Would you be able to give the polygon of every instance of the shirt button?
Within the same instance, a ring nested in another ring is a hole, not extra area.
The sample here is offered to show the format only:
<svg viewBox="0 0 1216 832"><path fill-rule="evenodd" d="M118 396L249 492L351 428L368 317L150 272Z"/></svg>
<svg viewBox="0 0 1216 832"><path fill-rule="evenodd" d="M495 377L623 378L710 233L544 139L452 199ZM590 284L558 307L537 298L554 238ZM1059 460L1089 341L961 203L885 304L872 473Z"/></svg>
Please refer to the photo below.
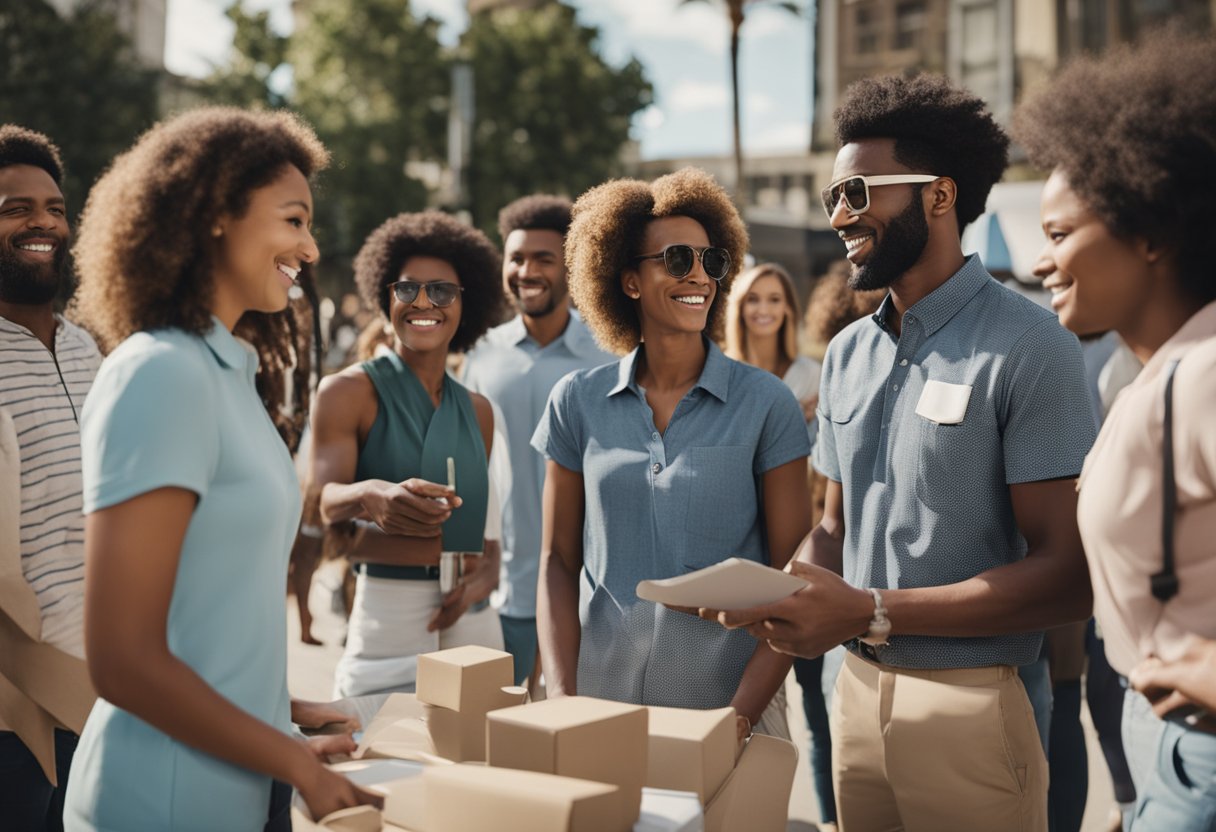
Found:
<svg viewBox="0 0 1216 832"><path fill-rule="evenodd" d="M893 383L892 388L894 391L898 391L899 387L899 385L898 384L894 384Z"/></svg>
<svg viewBox="0 0 1216 832"><path fill-rule="evenodd" d="M656 475L660 473L662 469L662 465L656 462L652 466L652 472Z"/></svg>
<svg viewBox="0 0 1216 832"><path fill-rule="evenodd" d="M902 366L907 366L908 362L907 358L900 360L899 364L902 368Z"/></svg>
<svg viewBox="0 0 1216 832"><path fill-rule="evenodd" d="M655 440L659 440L661 435L657 432L653 432L652 435L652 439Z"/></svg>

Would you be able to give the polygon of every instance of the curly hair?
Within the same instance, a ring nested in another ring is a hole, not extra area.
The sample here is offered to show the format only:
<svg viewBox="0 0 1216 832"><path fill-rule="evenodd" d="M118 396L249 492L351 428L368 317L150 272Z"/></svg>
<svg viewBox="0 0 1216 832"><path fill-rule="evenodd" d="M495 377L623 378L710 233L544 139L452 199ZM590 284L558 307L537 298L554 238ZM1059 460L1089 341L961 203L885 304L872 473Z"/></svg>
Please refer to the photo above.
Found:
<svg viewBox="0 0 1216 832"><path fill-rule="evenodd" d="M40 168L48 173L57 185L61 185L64 173L63 163L59 149L47 136L39 132L11 124L0 125L0 168L16 165L28 165Z"/></svg>
<svg viewBox="0 0 1216 832"><path fill-rule="evenodd" d="M788 309L777 336L779 350L785 360L792 361L798 357L797 334L799 320L801 315L797 294L792 277L786 269L777 263L764 263L752 267L737 278L729 294L725 326L725 354L734 359L750 363L747 330L743 318L743 304L748 292L757 281L764 277L774 277L780 282Z"/></svg>
<svg viewBox="0 0 1216 832"><path fill-rule="evenodd" d="M1216 299L1216 281L1212 276L1208 238L1216 224L1216 38L1211 35L1196 37L1172 29L1149 36L1138 46L1119 46L1099 58L1083 58L1070 63L1056 78L1035 92L1014 115L1014 135L1037 167L1060 170L1072 188L1118 238L1145 238L1175 255L1182 291L1203 302Z"/></svg>
<svg viewBox="0 0 1216 832"><path fill-rule="evenodd" d="M241 217L248 208L252 192L275 181L287 166L294 166L307 178L327 165L329 156L311 128L291 113L247 111L229 107L209 107L188 112L153 127L117 159L92 189L83 213L74 254L80 281L72 311L108 351L136 331L175 327L199 335L211 329L213 248L209 230L223 216Z"/></svg>
<svg viewBox="0 0 1216 832"><path fill-rule="evenodd" d="M570 226L572 203L564 197L542 194L534 194L517 199L501 209L498 215L498 231L504 243L510 232L520 229L529 230L552 230L565 237Z"/></svg>
<svg viewBox="0 0 1216 832"><path fill-rule="evenodd" d="M829 341L851 323L876 311L887 293L885 289L858 291L849 287L848 282L851 268L847 260L840 260L832 263L827 273L819 279L809 297L805 319L806 333L813 348L818 352L825 348Z"/></svg>
<svg viewBox="0 0 1216 832"><path fill-rule="evenodd" d="M834 113L837 141L842 145L866 139L886 138L895 140L894 159L912 169L954 180L957 186L956 213L960 231L982 214L992 186L1000 180L1008 163L1009 139L979 98L939 75L923 74L912 77L895 75L861 79L848 87L842 104Z"/></svg>
<svg viewBox="0 0 1216 832"><path fill-rule="evenodd" d="M629 267L642 242L649 223L658 218L685 216L700 222L713 245L728 249L732 268L719 284L707 317L706 332L710 338L720 342L727 296L749 245L746 228L730 198L710 174L695 168L685 168L649 183L627 179L613 180L590 189L574 203L572 223L566 239L566 257L572 298L599 343L606 349L622 355L636 348L642 336L636 304L623 293L619 282L621 274Z"/></svg>
<svg viewBox="0 0 1216 832"><path fill-rule="evenodd" d="M470 348L491 327L502 319L506 299L500 284L501 256L485 234L440 211L426 211L419 213L403 213L386 221L369 235L354 261L355 281L364 303L370 308L377 308L388 319L390 304L387 286L397 280L403 265L412 257L429 256L448 262L456 272L463 287L461 320L449 347L450 352L459 353Z"/></svg>

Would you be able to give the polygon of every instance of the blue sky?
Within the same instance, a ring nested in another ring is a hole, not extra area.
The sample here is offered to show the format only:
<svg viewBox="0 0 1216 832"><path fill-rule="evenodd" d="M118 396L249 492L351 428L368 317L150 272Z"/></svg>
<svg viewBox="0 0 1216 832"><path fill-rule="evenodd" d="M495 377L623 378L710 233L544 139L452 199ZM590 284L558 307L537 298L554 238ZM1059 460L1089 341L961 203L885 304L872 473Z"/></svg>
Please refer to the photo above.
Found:
<svg viewBox="0 0 1216 832"><path fill-rule="evenodd" d="M612 63L621 63L633 54L643 63L656 90L656 105L637 117L633 128L644 158L725 154L730 150L728 29L724 13L712 2L681 6L678 0L572 0L582 21L601 28L603 53ZM759 7L751 11L744 25L740 63L745 152L752 155L804 151L808 144L811 101L811 22L805 17L798 18L780 9ZM168 0L166 63L171 71L190 76L206 75L211 64L223 62L231 40L231 27L222 12L232 0ZM465 0L412 0L413 9L445 21L442 37L453 44L466 24ZM271 8L275 25L283 31L291 30L290 0L245 0L250 8Z"/></svg>

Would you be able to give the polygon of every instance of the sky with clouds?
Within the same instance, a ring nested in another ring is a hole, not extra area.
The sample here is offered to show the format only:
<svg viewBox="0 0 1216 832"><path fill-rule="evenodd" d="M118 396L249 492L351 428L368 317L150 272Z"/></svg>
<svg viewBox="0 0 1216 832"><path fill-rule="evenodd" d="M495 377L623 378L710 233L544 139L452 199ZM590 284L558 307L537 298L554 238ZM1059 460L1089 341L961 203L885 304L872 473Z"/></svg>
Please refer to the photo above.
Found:
<svg viewBox="0 0 1216 832"><path fill-rule="evenodd" d="M643 64L656 90L656 104L635 120L634 132L645 158L727 154L730 150L728 27L725 14L716 3L680 4L679 0L567 0L579 10L580 21L601 29L603 55L616 65L635 55ZM777 8L758 7L750 11L742 31L740 66L745 151L750 154L803 151L808 146L810 125L812 40L810 20ZM211 65L223 63L231 41L231 26L222 12L233 0L168 0L166 63L170 71L189 76L205 76ZM465 0L411 0L416 13L428 13L445 22L441 37L453 44L466 25ZM248 8L270 8L274 25L284 32L291 29L290 0L245 0Z"/></svg>

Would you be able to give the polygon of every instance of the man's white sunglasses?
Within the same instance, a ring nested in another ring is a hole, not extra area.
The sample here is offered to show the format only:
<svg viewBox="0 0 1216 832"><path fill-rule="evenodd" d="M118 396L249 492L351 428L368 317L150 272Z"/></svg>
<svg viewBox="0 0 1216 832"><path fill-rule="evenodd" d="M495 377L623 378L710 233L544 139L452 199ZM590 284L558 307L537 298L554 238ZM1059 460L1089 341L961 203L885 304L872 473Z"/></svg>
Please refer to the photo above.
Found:
<svg viewBox="0 0 1216 832"><path fill-rule="evenodd" d="M853 216L865 213L870 207L869 187L876 186L933 182L940 177L932 175L918 174L871 175L870 176L856 175L843 178L835 181L821 191L821 196L825 212L830 218L842 197L849 215Z"/></svg>

